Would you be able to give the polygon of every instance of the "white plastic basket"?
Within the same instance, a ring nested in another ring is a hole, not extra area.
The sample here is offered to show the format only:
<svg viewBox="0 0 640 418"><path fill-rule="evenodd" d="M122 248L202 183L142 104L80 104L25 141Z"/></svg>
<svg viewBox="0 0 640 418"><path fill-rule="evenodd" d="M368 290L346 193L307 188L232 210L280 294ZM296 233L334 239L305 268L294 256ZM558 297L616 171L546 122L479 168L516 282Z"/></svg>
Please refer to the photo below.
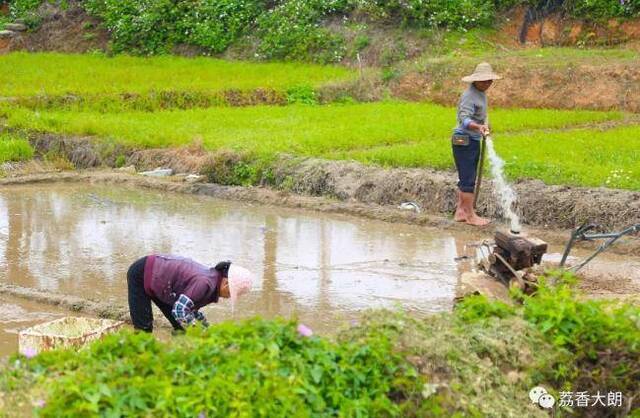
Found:
<svg viewBox="0 0 640 418"><path fill-rule="evenodd" d="M60 348L81 347L92 341L99 339L103 336L121 329L125 324L121 321L115 321L111 320L79 317L66 317L33 326L20 331L18 336L19 348L20 353L28 355L34 355L41 352Z"/></svg>

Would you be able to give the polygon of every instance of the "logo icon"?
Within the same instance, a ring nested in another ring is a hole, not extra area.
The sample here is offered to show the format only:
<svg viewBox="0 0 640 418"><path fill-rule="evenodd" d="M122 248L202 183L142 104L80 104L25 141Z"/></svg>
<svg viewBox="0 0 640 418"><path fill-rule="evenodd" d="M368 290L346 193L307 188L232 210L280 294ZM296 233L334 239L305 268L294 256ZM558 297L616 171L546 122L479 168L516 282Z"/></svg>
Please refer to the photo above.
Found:
<svg viewBox="0 0 640 418"><path fill-rule="evenodd" d="M532 388L529 393L529 397L533 403L537 404L544 409L548 409L552 408L555 403L555 399L552 395L548 393L544 387L540 386L535 386L537 387Z"/></svg>
<svg viewBox="0 0 640 418"><path fill-rule="evenodd" d="M547 393L548 394L543 394L539 399L538 405L539 404L542 408L547 409L548 409L552 408L555 403L555 398L551 395Z"/></svg>

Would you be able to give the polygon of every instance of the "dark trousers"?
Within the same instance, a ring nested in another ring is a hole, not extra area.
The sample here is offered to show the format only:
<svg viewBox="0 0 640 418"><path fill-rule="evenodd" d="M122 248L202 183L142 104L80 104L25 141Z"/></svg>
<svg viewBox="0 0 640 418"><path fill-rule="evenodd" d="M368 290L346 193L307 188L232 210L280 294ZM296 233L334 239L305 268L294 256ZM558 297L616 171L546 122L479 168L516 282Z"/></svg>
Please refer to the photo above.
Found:
<svg viewBox="0 0 640 418"><path fill-rule="evenodd" d="M183 328L175 319L171 313L173 307L147 295L144 288L144 268L147 257L143 257L132 264L127 272L128 292L128 300L131 319L135 329L148 332L152 332L153 328L153 316L151 302L153 301L169 321L175 330L183 330Z"/></svg>
<svg viewBox="0 0 640 418"><path fill-rule="evenodd" d="M458 173L459 180L458 185L459 190L466 193L473 193L475 190L475 186L477 171L481 148L481 144L479 140L470 139L468 145L452 145L452 149L455 163Z"/></svg>

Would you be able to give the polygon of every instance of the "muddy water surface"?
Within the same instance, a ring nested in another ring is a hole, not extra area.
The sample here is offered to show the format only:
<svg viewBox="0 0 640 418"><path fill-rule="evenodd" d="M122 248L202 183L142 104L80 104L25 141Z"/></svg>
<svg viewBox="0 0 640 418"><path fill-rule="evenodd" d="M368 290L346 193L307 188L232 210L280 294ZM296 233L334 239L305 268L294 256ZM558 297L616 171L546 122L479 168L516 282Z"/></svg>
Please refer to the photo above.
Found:
<svg viewBox="0 0 640 418"><path fill-rule="evenodd" d="M251 205L208 198L105 186L49 184L5 187L0 192L0 281L7 283L126 304L126 269L137 258L150 253L172 253L187 256L208 265L229 259L255 271L260 279L250 297L240 303L237 316L265 315L294 315L320 329L331 329L338 319L352 318L364 309L397 306L419 312L433 312L449 309L452 305L459 268L454 260L465 243L449 235L411 226L361 220L357 218ZM230 317L229 307L223 302L205 309L213 320Z"/></svg>
<svg viewBox="0 0 640 418"><path fill-rule="evenodd" d="M473 236L412 226L364 220L352 217L261 206L202 197L88 184L46 184L23 186L8 186L0 189L0 282L126 305L126 270L139 257L152 253L172 253L190 257L205 264L213 265L221 260L230 259L255 271L258 277L255 290L239 304L235 317L262 316L295 316L320 332L332 331L367 308L398 307L422 314L451 309L461 267L453 260L465 251L465 245L489 234ZM15 319L0 322L1 347L15 346L15 329L58 316L56 309L0 299L2 317L14 318L7 313L16 312ZM232 317L228 303L224 302L204 308L211 322Z"/></svg>

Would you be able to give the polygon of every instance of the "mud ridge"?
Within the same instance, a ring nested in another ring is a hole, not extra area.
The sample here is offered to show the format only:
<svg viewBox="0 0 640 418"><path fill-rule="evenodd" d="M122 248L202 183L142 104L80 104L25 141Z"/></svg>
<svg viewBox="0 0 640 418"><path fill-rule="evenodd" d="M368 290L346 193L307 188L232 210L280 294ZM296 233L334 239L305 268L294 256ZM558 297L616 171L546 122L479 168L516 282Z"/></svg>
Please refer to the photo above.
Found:
<svg viewBox="0 0 640 418"><path fill-rule="evenodd" d="M0 294L11 296L48 305L57 306L72 312L80 313L100 318L122 321L131 324L128 306L115 303L101 302L91 299L57 293L52 293L51 291L24 287L15 285L0 283ZM154 321L154 328L172 329L171 325L162 319Z"/></svg>
<svg viewBox="0 0 640 418"><path fill-rule="evenodd" d="M84 109L102 111L141 111L150 112L168 109L178 109L183 110L195 108L206 108L218 106L238 107L264 105L287 105L288 101L286 92L270 88L256 88L247 90L237 89L226 89L209 92L170 90L151 91L146 93L130 93L89 95L70 93L59 95L38 95L26 97L4 97L0 98L4 101L33 110L53 109L58 110Z"/></svg>
<svg viewBox="0 0 640 418"><path fill-rule="evenodd" d="M70 311L86 313L101 318L126 321L130 321L128 308L111 303L99 302L89 299L55 293L46 290L42 290L1 283L0 284L0 293L45 304L59 306Z"/></svg>
<svg viewBox="0 0 640 418"><path fill-rule="evenodd" d="M189 184L184 182L182 178L161 179L130 175L120 172L91 170L84 171L44 172L13 176L0 179L0 186L58 182L84 182L100 184L108 184L144 188L157 191L200 195L228 200L237 201L347 215L386 222L410 224L442 230L470 232L470 227L453 221L450 217L444 217L440 215L399 209L395 206L360 202L353 199L343 201L326 196L313 196L265 187L228 186L212 183L201 183ZM527 234L538 237L552 244L563 245L568 239L571 231L560 229L528 227L524 228ZM607 252L624 255L640 256L640 239L630 239L617 243ZM479 242L491 235L495 229L503 227L497 222L486 227L472 229L471 236ZM597 243L583 242L576 244L576 248L594 249Z"/></svg>
<svg viewBox="0 0 640 418"><path fill-rule="evenodd" d="M449 217L454 210L456 202L456 172L425 169L388 169L347 161L334 161L283 155L262 169L261 178L255 179L256 184L304 196L322 196L349 203L354 207L375 205L396 207L403 202L415 201L426 214ZM547 229L575 228L585 222L597 223L607 230L617 230L640 222L640 192L615 189L578 187L561 185L547 185L538 180L524 180L513 185L518 197L518 212L524 224ZM125 158L125 165L133 165L139 170L153 169L160 166L170 168L179 173L186 172L207 174L209 182L227 184L231 181L225 173L232 172L237 164L251 164L247 157L227 151L214 153L208 152L198 145L173 149L155 149L137 150L95 140L91 138L65 137L49 134L32 137L31 142L39 156L54 153L62 154L77 168L113 167L118 157ZM499 220L502 214L491 192L493 185L489 178L484 183L478 205L479 214ZM240 188L230 193L237 197L253 192L249 189Z"/></svg>

